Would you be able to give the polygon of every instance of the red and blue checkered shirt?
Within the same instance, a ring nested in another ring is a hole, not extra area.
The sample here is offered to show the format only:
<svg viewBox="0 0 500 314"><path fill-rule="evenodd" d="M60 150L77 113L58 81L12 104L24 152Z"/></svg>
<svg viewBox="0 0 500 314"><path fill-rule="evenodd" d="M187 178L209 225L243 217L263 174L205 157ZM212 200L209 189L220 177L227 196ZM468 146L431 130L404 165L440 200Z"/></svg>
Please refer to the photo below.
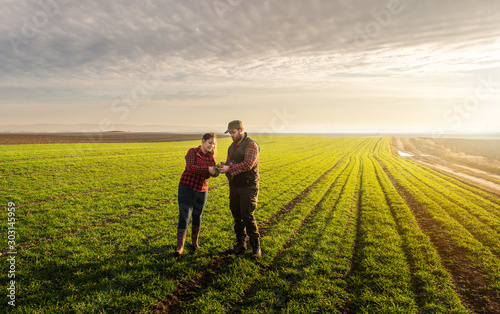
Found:
<svg viewBox="0 0 500 314"><path fill-rule="evenodd" d="M260 150L258 144L254 141L250 141L245 151L244 161L240 163L234 164L229 162L229 156L226 161L226 165L230 165L229 174L233 177L243 172L251 170L254 166L258 158L259 152ZM234 152L235 152L240 143L235 145Z"/></svg>
<svg viewBox="0 0 500 314"><path fill-rule="evenodd" d="M203 154L200 146L198 147L189 149L185 157L186 161L186 166L179 183L187 185L190 188L200 192L204 192L208 191L208 184L210 176L211 176L208 170L209 166L215 166L216 164L214 157L209 153Z"/></svg>

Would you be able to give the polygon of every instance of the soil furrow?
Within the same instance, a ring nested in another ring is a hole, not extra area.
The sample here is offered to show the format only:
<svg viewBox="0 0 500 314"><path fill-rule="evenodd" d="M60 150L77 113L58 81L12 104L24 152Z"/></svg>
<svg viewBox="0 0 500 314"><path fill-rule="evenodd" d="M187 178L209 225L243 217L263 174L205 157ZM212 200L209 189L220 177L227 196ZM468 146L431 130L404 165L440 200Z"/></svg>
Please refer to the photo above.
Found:
<svg viewBox="0 0 500 314"><path fill-rule="evenodd" d="M271 217L265 222L258 226L261 233L263 229L265 234L268 230L275 224L279 221L280 217L282 217L292 209L295 207L298 202L303 199L305 195L309 194L310 192L318 183L320 181L340 164L344 161L348 154L346 154L331 168L320 177L312 184L296 196ZM355 151L365 143L361 142L357 147L352 150Z"/></svg>
<svg viewBox="0 0 500 314"><path fill-rule="evenodd" d="M362 184L363 182L362 177L363 169L363 165L364 164L360 163L359 176L358 181L357 194L358 198L357 201L356 230L355 234L354 247L352 257L350 264L350 269L346 276L346 282L348 283L347 290L352 292L352 286L350 278L352 277L354 273L358 271L359 267L359 254L361 237L360 232L361 227L362 207L362 201L363 195ZM345 313L356 313L355 309L350 307L347 305L345 309ZM356 298L356 296L353 297Z"/></svg>
<svg viewBox="0 0 500 314"><path fill-rule="evenodd" d="M415 156L409 159L424 166L429 167L442 175L451 177L470 187L468 190L476 194L479 194L474 189L479 189L496 197L500 196L500 186L498 182L485 179L484 177L465 173L457 169L453 169L449 167L449 164L454 167L467 167L455 162L442 159L433 155L428 155L432 160L428 158L423 158L420 156L425 156L426 154L419 150L409 141L405 141L405 145L398 137L395 143L396 147L395 150L410 150ZM469 169L483 172L491 177L496 177L495 174L469 167ZM498 201L489 200L499 204L500 204Z"/></svg>
<svg viewBox="0 0 500 314"><path fill-rule="evenodd" d="M488 282L484 279L485 275L484 272L473 265L472 261L467 258L470 252L454 243L441 225L432 218L431 214L427 212L413 195L397 182L395 178L384 165L382 165L385 172L415 216L419 226L430 239L433 245L442 259L443 265L451 273L457 291L466 306L475 313L500 313L500 296L496 293L488 289Z"/></svg>
<svg viewBox="0 0 500 314"><path fill-rule="evenodd" d="M195 275L195 277L181 282L176 289L167 300L159 300L155 306L150 309L150 313L173 313L179 310L181 302L191 300L195 297L197 291L207 287L212 283L215 274L220 273L223 268L232 262L231 257L224 256L222 257L216 257L212 259L211 263ZM338 164L342 162L349 153L347 153L331 168L321 175L318 179L302 192L286 204L276 213L265 222L259 224L259 231L261 236L265 235L276 222L272 222L292 210L308 192L312 191L312 186L316 186L318 182L334 169ZM365 140L356 146L352 151L359 149L365 142Z"/></svg>
<svg viewBox="0 0 500 314"><path fill-rule="evenodd" d="M416 267L414 261L409 253L409 249L408 240L403 231L401 224L398 220L396 216L395 209L391 205L391 201L388 196L380 177L381 174L379 173L378 169L375 169L378 183L384 192L386 203L390 210L393 219L394 219L399 237L402 239L403 249L409 267L412 280L411 281L414 292L416 296L415 301L420 308L423 301L419 295L419 280L414 276ZM374 160L373 163L377 162L381 165L383 164L377 159L377 161Z"/></svg>

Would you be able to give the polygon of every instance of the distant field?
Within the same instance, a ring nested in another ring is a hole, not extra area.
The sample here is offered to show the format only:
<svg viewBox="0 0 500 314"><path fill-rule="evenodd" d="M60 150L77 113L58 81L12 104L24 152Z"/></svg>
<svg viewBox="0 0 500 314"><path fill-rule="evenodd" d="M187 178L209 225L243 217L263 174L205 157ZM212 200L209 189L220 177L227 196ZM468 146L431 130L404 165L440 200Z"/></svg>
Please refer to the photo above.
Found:
<svg viewBox="0 0 500 314"><path fill-rule="evenodd" d="M452 163L456 163L482 170L500 177L500 140L496 139L442 139L420 138L413 138L411 139L404 139L403 142L422 152L435 156ZM499 178L495 179L500 182Z"/></svg>
<svg viewBox="0 0 500 314"><path fill-rule="evenodd" d="M232 221L228 206L228 185L224 176L211 179L208 201L202 224L199 252L187 250L181 258L174 257L178 211L176 198L178 181L184 168L184 155L188 149L198 145L201 140L151 143L45 144L0 146L0 199L7 213L9 202L15 204L15 222L4 221L0 224L1 282L8 283L10 251L17 251L15 267L16 307L10 309L15 313L141 313L154 312L179 313L270 313L500 313L500 196L394 154L391 149L392 138L316 137L259 137L261 184L257 217L262 238L263 257L257 261L250 259L250 253L234 256L224 254L234 241ZM219 139L219 161L224 160L231 139ZM15 231L15 242L8 246L8 229Z"/></svg>
<svg viewBox="0 0 500 314"><path fill-rule="evenodd" d="M155 133L147 132L141 133L119 132L109 132L105 133L20 133L4 134L0 133L0 145L31 144L73 143L120 143L143 142L161 142L182 141L193 140L201 138L202 134L186 134L164 133Z"/></svg>
<svg viewBox="0 0 500 314"><path fill-rule="evenodd" d="M475 140L465 139L433 139L433 141L444 149L448 149L452 152L457 153L463 153L471 155L478 155L483 156L490 159L500 160L500 140L489 140L479 139Z"/></svg>

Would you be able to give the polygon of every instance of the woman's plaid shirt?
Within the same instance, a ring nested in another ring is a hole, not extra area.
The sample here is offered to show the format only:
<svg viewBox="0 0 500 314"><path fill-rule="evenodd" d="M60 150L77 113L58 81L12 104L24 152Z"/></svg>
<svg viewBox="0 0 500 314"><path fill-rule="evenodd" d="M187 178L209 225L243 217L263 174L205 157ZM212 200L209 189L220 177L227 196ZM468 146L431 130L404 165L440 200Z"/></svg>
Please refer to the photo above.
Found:
<svg viewBox="0 0 500 314"><path fill-rule="evenodd" d="M215 166L216 164L214 157L209 153L203 154L200 145L196 148L189 149L185 157L186 161L186 166L180 180L180 184L186 184L190 188L200 192L208 191L208 184L210 176L211 176L208 170L209 166Z"/></svg>

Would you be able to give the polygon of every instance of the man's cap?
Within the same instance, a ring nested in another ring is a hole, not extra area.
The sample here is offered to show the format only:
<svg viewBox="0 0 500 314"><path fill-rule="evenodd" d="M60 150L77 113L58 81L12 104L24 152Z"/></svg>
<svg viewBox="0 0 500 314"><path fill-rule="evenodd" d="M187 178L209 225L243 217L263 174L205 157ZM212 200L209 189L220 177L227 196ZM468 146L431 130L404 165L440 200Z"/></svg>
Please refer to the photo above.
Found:
<svg viewBox="0 0 500 314"><path fill-rule="evenodd" d="M241 121L239 120L234 120L230 122L229 122L227 130L223 133L227 133L235 129L239 129L243 128L243 125Z"/></svg>

